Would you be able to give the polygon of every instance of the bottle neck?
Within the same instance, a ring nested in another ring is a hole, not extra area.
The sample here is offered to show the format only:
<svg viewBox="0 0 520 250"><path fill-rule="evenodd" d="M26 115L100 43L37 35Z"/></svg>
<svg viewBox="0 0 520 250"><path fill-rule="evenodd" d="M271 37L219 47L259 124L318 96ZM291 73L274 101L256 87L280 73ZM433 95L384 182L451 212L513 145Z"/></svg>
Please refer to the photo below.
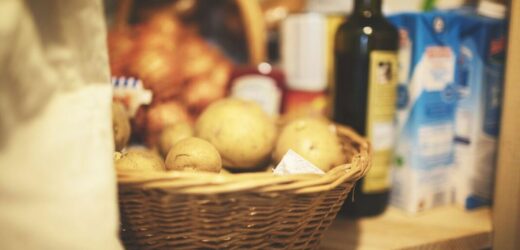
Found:
<svg viewBox="0 0 520 250"><path fill-rule="evenodd" d="M355 0L354 9L354 14L356 15L360 15L365 17L380 16L382 15L382 10L381 12L382 6L382 0Z"/></svg>

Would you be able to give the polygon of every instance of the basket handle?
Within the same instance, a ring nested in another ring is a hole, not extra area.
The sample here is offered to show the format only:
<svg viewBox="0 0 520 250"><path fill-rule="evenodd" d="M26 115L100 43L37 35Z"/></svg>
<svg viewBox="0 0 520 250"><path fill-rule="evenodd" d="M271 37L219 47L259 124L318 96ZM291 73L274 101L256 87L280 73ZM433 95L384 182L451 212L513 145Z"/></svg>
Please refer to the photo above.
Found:
<svg viewBox="0 0 520 250"><path fill-rule="evenodd" d="M260 4L258 1L246 0L235 0L236 3L240 11L241 18L244 24L246 35L246 39L248 46L248 53L249 63L253 65L263 62L266 58L266 26ZM114 23L114 28L117 30L123 30L127 28L129 16L135 0L118 0Z"/></svg>
<svg viewBox="0 0 520 250"><path fill-rule="evenodd" d="M266 26L261 8L259 1L245 0L236 0L236 3L239 7L242 20L243 20L246 33L246 37L248 45L249 61L250 64L255 65L265 61L266 57Z"/></svg>
<svg viewBox="0 0 520 250"><path fill-rule="evenodd" d="M114 25L113 26L115 30L121 31L127 28L130 13L133 6L134 0L117 0L117 4L115 16Z"/></svg>

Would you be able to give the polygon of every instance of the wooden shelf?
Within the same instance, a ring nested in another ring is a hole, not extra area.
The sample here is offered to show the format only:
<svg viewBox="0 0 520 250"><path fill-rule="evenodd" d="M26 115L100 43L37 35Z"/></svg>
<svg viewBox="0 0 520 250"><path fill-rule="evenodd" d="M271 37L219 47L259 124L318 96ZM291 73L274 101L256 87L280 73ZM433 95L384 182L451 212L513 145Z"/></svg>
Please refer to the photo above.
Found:
<svg viewBox="0 0 520 250"><path fill-rule="evenodd" d="M492 232L491 213L489 207L468 212L456 207L445 207L435 209L416 215L409 215L391 207L386 213L378 217L356 220L352 220L340 217L336 219L324 236L321 245L321 250L368 249L479 249L491 247Z"/></svg>

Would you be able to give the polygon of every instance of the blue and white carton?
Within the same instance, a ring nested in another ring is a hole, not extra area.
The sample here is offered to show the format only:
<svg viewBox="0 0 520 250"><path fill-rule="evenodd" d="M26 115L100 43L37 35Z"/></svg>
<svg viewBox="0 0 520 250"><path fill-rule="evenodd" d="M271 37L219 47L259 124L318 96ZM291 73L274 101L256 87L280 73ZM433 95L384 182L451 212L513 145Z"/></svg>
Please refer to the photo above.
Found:
<svg viewBox="0 0 520 250"><path fill-rule="evenodd" d="M400 83L398 88L397 133L394 165L392 169L392 181L391 204L412 213L437 206L451 203L453 187L451 177L453 172L454 156L454 135L455 129L454 118L458 92L456 83L457 59L459 52L461 26L456 14L449 12L436 12L423 13L407 13L391 16L390 21L400 30L399 73Z"/></svg>
<svg viewBox="0 0 520 250"><path fill-rule="evenodd" d="M505 19L505 8L499 5L487 6L488 2L484 0L477 9L468 9L459 11L462 28L461 35L460 56L458 62L458 79L459 99L455 114L455 167L454 171L455 199L456 203L470 209L490 204L493 192L497 142L499 127L503 81L505 45L507 30L507 23Z"/></svg>
<svg viewBox="0 0 520 250"><path fill-rule="evenodd" d="M487 0L483 0L480 4L478 10L469 8L449 11L436 11L424 13L405 13L391 16L390 20L400 31L401 38L399 56L400 71L399 75L397 125L395 152L395 159L392 170L392 183L391 204L412 213L441 205L450 204L454 201L468 209L489 204L492 196L501 105L507 23L505 19L505 8Z"/></svg>

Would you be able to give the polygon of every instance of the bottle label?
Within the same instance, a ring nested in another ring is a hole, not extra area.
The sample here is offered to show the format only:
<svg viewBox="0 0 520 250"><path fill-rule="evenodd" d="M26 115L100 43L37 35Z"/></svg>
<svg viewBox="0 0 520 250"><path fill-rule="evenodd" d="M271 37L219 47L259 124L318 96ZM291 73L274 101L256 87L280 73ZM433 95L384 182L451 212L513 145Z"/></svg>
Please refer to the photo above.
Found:
<svg viewBox="0 0 520 250"><path fill-rule="evenodd" d="M286 92L284 100L284 113L289 116L294 115L324 115L326 106L326 97L325 92L310 92L290 90Z"/></svg>
<svg viewBox="0 0 520 250"><path fill-rule="evenodd" d="M277 86L275 80L269 77L260 75L246 75L237 78L232 82L231 96L247 100L255 101L261 106L263 110L269 114L274 117L278 116L280 112L282 94L281 90Z"/></svg>
<svg viewBox="0 0 520 250"><path fill-rule="evenodd" d="M369 82L366 130L368 139L372 142L372 165L370 170L365 177L362 191L365 193L382 192L388 189L390 184L390 165L392 157L392 149L394 145L394 117L396 106L396 91L398 75L397 60L397 53L390 51L372 51L370 55L369 76Z"/></svg>

